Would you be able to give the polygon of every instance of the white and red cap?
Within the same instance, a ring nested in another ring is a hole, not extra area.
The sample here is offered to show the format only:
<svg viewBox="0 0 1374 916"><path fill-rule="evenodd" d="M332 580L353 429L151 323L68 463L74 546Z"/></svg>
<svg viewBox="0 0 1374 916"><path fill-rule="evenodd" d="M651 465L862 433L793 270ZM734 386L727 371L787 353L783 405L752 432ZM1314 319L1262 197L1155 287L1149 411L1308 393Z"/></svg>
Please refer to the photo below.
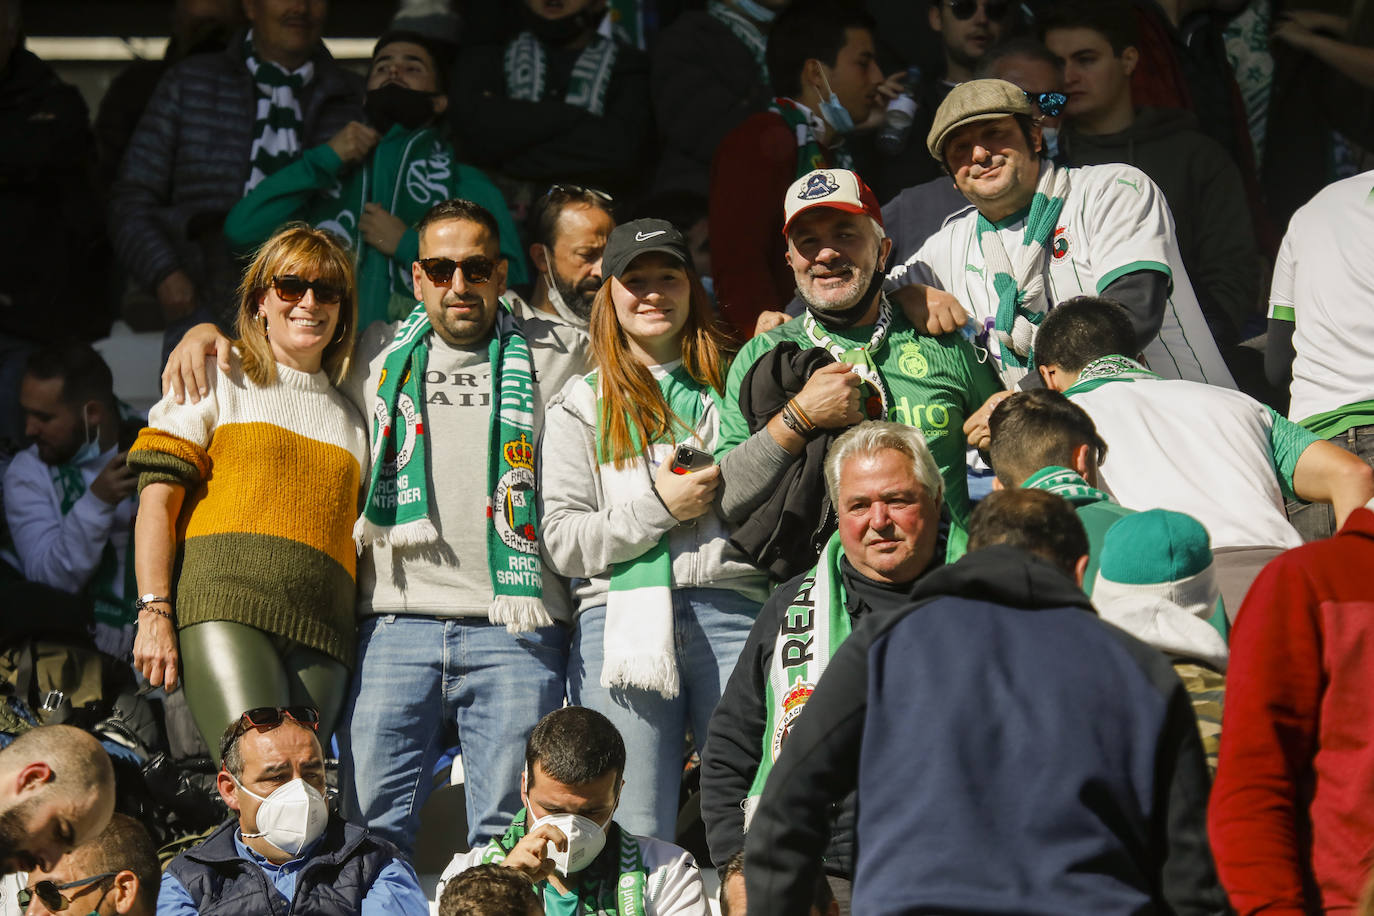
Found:
<svg viewBox="0 0 1374 916"><path fill-rule="evenodd" d="M797 215L815 207L827 207L852 213L868 215L882 225L881 208L874 193L855 172L845 169L818 169L801 176L787 190L784 201L784 236Z"/></svg>

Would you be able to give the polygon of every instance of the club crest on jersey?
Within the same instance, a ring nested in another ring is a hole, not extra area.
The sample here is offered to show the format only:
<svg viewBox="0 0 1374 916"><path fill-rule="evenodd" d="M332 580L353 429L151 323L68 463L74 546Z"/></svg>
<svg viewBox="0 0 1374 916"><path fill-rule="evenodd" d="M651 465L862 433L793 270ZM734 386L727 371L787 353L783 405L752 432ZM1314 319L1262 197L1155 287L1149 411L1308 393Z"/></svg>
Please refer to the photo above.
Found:
<svg viewBox="0 0 1374 916"><path fill-rule="evenodd" d="M1070 249L1070 239L1065 226L1057 227L1054 233L1052 245L1052 257L1056 260L1061 260L1069 255Z"/></svg>
<svg viewBox="0 0 1374 916"><path fill-rule="evenodd" d="M927 376L929 369L927 360L921 351L920 345L915 342L907 342L902 345L899 351L898 362L898 367L901 373L911 378L923 378Z"/></svg>
<svg viewBox="0 0 1374 916"><path fill-rule="evenodd" d="M770 751L773 762L777 760L783 743L788 736L795 721L814 692L814 685L797 679L782 701L783 713L776 726L770 747Z"/></svg>
<svg viewBox="0 0 1374 916"><path fill-rule="evenodd" d="M838 191L840 187L833 175L827 171L819 171L809 177L804 187L798 192L797 197L803 200L813 200L826 197Z"/></svg>

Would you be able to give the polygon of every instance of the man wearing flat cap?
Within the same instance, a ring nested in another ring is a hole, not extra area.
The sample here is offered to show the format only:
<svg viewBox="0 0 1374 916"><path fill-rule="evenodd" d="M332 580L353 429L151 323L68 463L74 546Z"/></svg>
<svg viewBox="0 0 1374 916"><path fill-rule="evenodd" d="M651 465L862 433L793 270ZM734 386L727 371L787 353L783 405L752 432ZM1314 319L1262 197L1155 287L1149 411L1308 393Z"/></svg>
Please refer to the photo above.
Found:
<svg viewBox="0 0 1374 916"><path fill-rule="evenodd" d="M890 273L890 286L924 283L948 290L964 308L942 312L932 305L929 325L947 332L971 319L975 338L988 352L1007 386L1034 384L1033 341L1041 320L1053 305L1078 295L1098 295L1119 301L1128 309L1139 346L1152 371L1168 378L1184 378L1234 388L1234 383L1211 336L1181 260L1172 216L1161 192L1142 171L1122 163L1062 169L1043 156L1041 128L1034 123L1027 93L1003 79L965 81L951 92L936 113L926 145L973 207L950 219L909 259ZM984 445L986 410L970 422L970 442Z"/></svg>

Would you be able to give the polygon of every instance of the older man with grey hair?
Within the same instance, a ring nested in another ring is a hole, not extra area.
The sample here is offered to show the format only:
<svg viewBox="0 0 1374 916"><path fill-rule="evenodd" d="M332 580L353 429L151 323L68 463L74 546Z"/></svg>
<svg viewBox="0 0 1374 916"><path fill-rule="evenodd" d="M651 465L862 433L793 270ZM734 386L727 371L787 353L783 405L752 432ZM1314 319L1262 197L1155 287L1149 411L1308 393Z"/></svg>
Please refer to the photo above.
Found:
<svg viewBox="0 0 1374 916"><path fill-rule="evenodd" d="M733 674L713 715L703 756L702 811L713 861L725 862L743 846L749 816L784 740L835 650L864 615L905 605L914 582L934 563L944 480L919 428L892 422L864 421L837 438L825 456L825 483L838 516L838 528L814 568L779 587L761 609ZM835 825L826 864L841 903L847 905L851 858L852 806L848 806Z"/></svg>

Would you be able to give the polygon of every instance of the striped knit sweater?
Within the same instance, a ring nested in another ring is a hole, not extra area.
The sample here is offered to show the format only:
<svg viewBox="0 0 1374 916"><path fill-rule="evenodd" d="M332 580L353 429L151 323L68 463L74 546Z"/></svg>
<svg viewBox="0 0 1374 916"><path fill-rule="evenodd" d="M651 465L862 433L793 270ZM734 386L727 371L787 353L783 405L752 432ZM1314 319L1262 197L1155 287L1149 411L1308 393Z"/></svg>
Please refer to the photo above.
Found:
<svg viewBox="0 0 1374 916"><path fill-rule="evenodd" d="M246 378L236 357L229 375L221 375L209 359L210 393L197 404L178 404L166 397L156 405L128 456L128 465L140 474L140 488L156 481L185 486L187 493L178 522L179 568L176 584L176 617L179 628L215 619L233 621L297 641L352 666L356 652L354 618L356 551L350 534L357 514L361 470L367 458L365 434L358 413L323 373L308 374L277 365L278 381L262 388Z"/></svg>

